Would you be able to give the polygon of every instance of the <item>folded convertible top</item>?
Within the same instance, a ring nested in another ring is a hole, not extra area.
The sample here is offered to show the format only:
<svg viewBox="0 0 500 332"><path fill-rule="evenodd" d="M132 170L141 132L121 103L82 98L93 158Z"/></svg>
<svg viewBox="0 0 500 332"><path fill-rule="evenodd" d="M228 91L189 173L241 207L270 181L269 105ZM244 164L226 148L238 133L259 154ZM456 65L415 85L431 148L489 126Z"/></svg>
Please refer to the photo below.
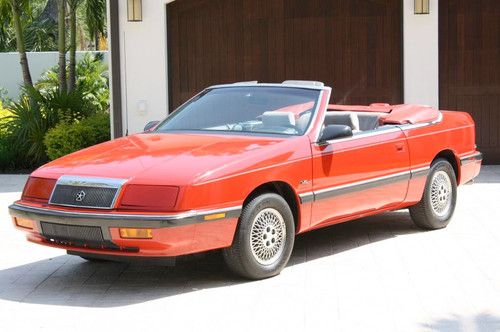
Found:
<svg viewBox="0 0 500 332"><path fill-rule="evenodd" d="M431 122L439 119L440 111L430 106L425 105L409 104L393 105L376 103L378 104L372 104L368 106L356 105L328 105L328 111L342 111L383 113L380 116L380 124L414 124Z"/></svg>

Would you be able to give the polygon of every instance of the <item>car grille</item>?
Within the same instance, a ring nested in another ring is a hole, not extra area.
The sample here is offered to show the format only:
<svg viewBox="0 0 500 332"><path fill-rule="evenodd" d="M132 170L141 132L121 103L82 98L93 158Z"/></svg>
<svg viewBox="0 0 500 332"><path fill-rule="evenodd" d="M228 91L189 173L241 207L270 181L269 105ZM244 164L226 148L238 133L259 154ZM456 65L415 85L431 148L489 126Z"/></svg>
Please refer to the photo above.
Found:
<svg viewBox="0 0 500 332"><path fill-rule="evenodd" d="M41 222L41 235L48 240L54 243L63 245L79 247L93 248L100 249L119 250L120 248L111 242L104 239L102 232L101 227L93 226L65 225L46 222Z"/></svg>
<svg viewBox="0 0 500 332"><path fill-rule="evenodd" d="M45 237L50 239L66 241L93 242L103 242L104 240L101 228L96 226L88 226L66 225L45 222L41 222L42 234Z"/></svg>
<svg viewBox="0 0 500 332"><path fill-rule="evenodd" d="M112 209L117 196L125 180L121 179L99 178L75 176L61 176L58 180L53 190L49 203L55 205L89 208Z"/></svg>
<svg viewBox="0 0 500 332"><path fill-rule="evenodd" d="M79 207L102 208L112 208L113 206L114 200L118 190L117 188L106 188L82 186L60 185L56 185L50 200L50 204Z"/></svg>

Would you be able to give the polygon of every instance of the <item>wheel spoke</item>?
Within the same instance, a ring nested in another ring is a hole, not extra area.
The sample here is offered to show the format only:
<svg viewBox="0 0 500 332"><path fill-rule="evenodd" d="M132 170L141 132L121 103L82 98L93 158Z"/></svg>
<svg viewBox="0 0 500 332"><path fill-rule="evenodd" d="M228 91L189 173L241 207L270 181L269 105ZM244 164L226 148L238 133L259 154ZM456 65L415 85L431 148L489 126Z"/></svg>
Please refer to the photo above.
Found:
<svg viewBox="0 0 500 332"><path fill-rule="evenodd" d="M275 209L271 208L266 208L258 213L253 222L250 233L250 238L251 250L254 257L260 264L269 265L277 261L283 251L286 234L286 227L282 214Z"/></svg>
<svg viewBox="0 0 500 332"><path fill-rule="evenodd" d="M447 214L451 206L452 198L452 188L451 181L449 176L446 172L442 171L438 171L433 175L431 184L430 189L430 199L432 210L439 216L443 216Z"/></svg>

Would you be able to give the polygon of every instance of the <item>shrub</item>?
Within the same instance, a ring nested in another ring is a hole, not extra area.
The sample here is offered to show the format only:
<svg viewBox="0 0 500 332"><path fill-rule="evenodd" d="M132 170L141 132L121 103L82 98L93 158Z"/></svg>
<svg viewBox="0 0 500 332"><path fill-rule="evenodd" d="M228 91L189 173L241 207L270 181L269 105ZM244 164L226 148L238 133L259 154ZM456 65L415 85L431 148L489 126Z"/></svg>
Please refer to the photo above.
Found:
<svg viewBox="0 0 500 332"><path fill-rule="evenodd" d="M41 109L47 114L50 114L57 119L57 123L62 122L70 122L79 121L86 117L93 115L99 110L90 105L84 98L82 91L78 88L71 92L62 92L58 89L44 92L31 87L26 87L23 91L27 98L31 100Z"/></svg>
<svg viewBox="0 0 500 332"><path fill-rule="evenodd" d="M89 117L74 123L61 123L52 129L46 134L44 142L46 147L49 158L53 160L68 154L93 145L106 141L110 139L110 119L109 114L102 112Z"/></svg>
<svg viewBox="0 0 500 332"><path fill-rule="evenodd" d="M9 110L3 108L2 102L0 99L0 170L6 170L10 169L14 166L13 164L15 159L15 155L13 147L13 143L11 139L8 131L5 125L7 119L11 114Z"/></svg>
<svg viewBox="0 0 500 332"><path fill-rule="evenodd" d="M52 112L48 112L43 108L37 106L33 107L28 97L22 96L19 102L12 102L9 106L10 115L3 118L3 122L0 126L1 129L10 141L16 143L11 147L17 155L22 156L21 160L15 162L21 164L25 167L31 167L40 165L48 160L43 140L47 131L56 125L59 121L57 114Z"/></svg>
<svg viewBox="0 0 500 332"><path fill-rule="evenodd" d="M37 167L49 160L48 151L52 159L80 149L109 139L109 115L104 114L109 108L108 72L106 64L102 62L102 55L95 56L87 55L77 65L77 78L76 87L73 92L64 93L59 91L56 69L48 70L34 88L29 86L24 88L18 102L13 102L5 98L6 90L0 89L0 169L27 168ZM57 125L70 130L77 135L65 135L54 130L46 145L45 138L46 134ZM8 104L9 112L2 108L2 101L4 106ZM63 141L57 141L57 136L64 137ZM93 132L89 132L89 127L93 127Z"/></svg>
<svg viewBox="0 0 500 332"><path fill-rule="evenodd" d="M107 111L109 108L109 81L107 65L103 61L103 54L97 53L93 55L87 54L76 64L76 88L81 95L81 99L91 108L96 111ZM56 66L43 73L40 80L36 83L36 87L42 95L48 95L57 91L59 86L58 79L58 67Z"/></svg>

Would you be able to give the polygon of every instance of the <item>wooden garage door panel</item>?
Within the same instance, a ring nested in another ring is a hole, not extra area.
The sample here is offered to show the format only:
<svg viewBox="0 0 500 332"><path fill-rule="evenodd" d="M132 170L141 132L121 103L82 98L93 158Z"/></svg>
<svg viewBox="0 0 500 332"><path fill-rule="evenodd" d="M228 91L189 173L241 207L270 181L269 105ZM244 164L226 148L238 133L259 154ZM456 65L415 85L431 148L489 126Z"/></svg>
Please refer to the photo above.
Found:
<svg viewBox="0 0 500 332"><path fill-rule="evenodd" d="M445 109L464 110L470 113L476 122L476 139L479 149L485 154L485 163L500 163L500 45L500 0L479 0L475 1L459 0L439 0L440 22L440 107Z"/></svg>
<svg viewBox="0 0 500 332"><path fill-rule="evenodd" d="M252 80L264 82L279 82L290 79L320 80L333 87L333 99L340 103L364 103L379 102L400 103L402 99L402 84L401 1L357 0L306 0L184 0L174 2L168 5L170 104L173 109L200 90L212 84Z"/></svg>

